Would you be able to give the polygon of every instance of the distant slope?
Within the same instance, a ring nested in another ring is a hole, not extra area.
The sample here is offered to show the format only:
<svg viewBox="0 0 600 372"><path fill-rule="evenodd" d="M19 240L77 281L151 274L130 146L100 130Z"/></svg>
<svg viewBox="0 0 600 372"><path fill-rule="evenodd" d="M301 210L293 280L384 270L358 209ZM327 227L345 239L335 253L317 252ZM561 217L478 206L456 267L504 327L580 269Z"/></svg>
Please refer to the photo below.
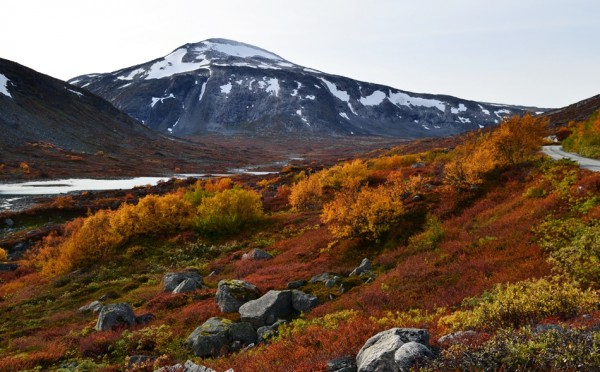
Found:
<svg viewBox="0 0 600 372"><path fill-rule="evenodd" d="M109 102L82 89L7 60L0 59L0 179L81 175L95 174L99 176L171 173L178 163L184 169L203 164L200 147L169 138L144 126L112 106ZM190 163L185 158L199 158ZM24 161L27 165L19 166Z"/></svg>
<svg viewBox="0 0 600 372"><path fill-rule="evenodd" d="M559 109L548 111L541 116L548 118L550 126L556 127L565 126L571 121L584 121L592 114L600 109L600 94L592 97L567 106Z"/></svg>
<svg viewBox="0 0 600 372"><path fill-rule="evenodd" d="M447 136L496 124L503 116L523 113L525 109L515 106L498 105L465 100L450 96L412 93L389 87L324 73L292 63L275 54L251 45L223 39L210 39L205 41L181 46L165 57L110 73L85 75L70 79L71 83L89 90L105 98L117 107L152 128L178 136L190 136L213 132L228 134L237 133L256 135L288 135L307 134L331 136L348 135L372 135L411 138Z"/></svg>

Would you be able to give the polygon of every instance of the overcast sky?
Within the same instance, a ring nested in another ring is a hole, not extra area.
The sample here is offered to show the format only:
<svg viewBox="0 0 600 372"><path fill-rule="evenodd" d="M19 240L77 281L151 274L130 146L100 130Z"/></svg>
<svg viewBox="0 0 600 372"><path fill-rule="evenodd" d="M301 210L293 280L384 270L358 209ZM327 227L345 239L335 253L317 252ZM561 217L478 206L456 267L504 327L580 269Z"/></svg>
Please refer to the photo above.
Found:
<svg viewBox="0 0 600 372"><path fill-rule="evenodd" d="M163 56L183 44L218 37L236 40L266 49L292 62L326 72L415 92L445 94L481 101L549 107L560 107L600 93L600 0L594 0L298 0L294 1L280 0L111 0L93 1L71 0L3 0L0 6L0 57L12 60L49 75L65 80L86 73L112 71Z"/></svg>

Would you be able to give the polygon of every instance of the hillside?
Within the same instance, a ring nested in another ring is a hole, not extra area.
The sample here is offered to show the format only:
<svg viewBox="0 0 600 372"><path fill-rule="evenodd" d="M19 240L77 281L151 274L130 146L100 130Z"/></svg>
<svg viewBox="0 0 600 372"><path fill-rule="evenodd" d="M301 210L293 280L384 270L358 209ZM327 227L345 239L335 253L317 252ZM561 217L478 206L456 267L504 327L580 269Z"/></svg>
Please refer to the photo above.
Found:
<svg viewBox="0 0 600 372"><path fill-rule="evenodd" d="M449 96L413 93L325 73L295 64L271 52L243 43L222 39L210 39L201 42L183 45L164 57L109 73L90 74L72 78L69 82L103 97L134 118L159 131L181 137L210 133L283 136L294 137L298 134L306 135L335 136L371 135L406 138L443 137L496 124L505 116L526 112L525 108L471 101Z"/></svg>
<svg viewBox="0 0 600 372"><path fill-rule="evenodd" d="M165 185L160 195L130 195L119 208L102 209L64 224L19 261L7 263L0 275L0 370L49 369L160 370L170 371L202 365L217 371L295 371L386 370L397 371L415 366L427 370L597 370L600 315L598 308L598 218L600 214L600 175L583 170L568 161L552 161L539 153L545 123L534 117L508 119L496 130L465 136L450 143L444 140L408 144L323 169L289 168L270 176L211 180Z"/></svg>
<svg viewBox="0 0 600 372"><path fill-rule="evenodd" d="M0 139L0 179L47 178L82 176L105 177L173 174L177 168L183 172L202 172L213 168L224 169L227 156L212 146L196 144L166 136L148 128L124 114L109 103L85 90L45 75L10 61L0 59L0 128L2 132ZM235 154L231 160L235 165Z"/></svg>
<svg viewBox="0 0 600 372"><path fill-rule="evenodd" d="M559 109L546 111L542 116L548 118L550 126L555 127L565 127L570 121L579 122L584 121L589 118L592 114L600 109L600 94L575 103Z"/></svg>

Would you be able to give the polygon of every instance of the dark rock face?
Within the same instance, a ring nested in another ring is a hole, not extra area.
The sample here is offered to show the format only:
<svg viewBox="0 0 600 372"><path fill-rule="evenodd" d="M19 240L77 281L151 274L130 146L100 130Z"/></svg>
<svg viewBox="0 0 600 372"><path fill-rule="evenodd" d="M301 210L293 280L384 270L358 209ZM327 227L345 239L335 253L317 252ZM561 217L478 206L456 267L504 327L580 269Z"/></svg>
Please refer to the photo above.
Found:
<svg viewBox="0 0 600 372"><path fill-rule="evenodd" d="M194 330L185 343L193 350L195 355L201 357L218 356L230 351L237 350L243 346L249 345L256 342L256 332L252 326L248 323L243 322L239 323L233 323L228 320L216 317L209 319L203 324Z"/></svg>
<svg viewBox="0 0 600 372"><path fill-rule="evenodd" d="M292 306L292 295L291 291L277 291L271 290L261 297L255 300L247 302L239 308L242 321L251 323L256 328L270 325L274 323L279 319L286 319L291 317L294 312Z"/></svg>
<svg viewBox="0 0 600 372"><path fill-rule="evenodd" d="M261 260L267 260L272 258L272 255L260 249L256 248L257 249L252 249L250 252L246 253L242 256L242 259Z"/></svg>
<svg viewBox="0 0 600 372"><path fill-rule="evenodd" d="M188 289L190 286L194 286L194 282L200 285L203 283L203 279L199 273L195 271L192 270L179 273L167 273L163 280L163 291L168 292L172 292L185 281L189 279L193 281L186 284L184 289Z"/></svg>
<svg viewBox="0 0 600 372"><path fill-rule="evenodd" d="M215 300L221 311L226 313L238 311L243 304L249 301L257 299L260 295L257 287L252 284L245 281L233 279L235 280L221 280L218 285Z"/></svg>
<svg viewBox="0 0 600 372"><path fill-rule="evenodd" d="M524 112L520 107L495 105L465 100L449 96L410 93L385 86L363 82L339 76L327 74L294 64L272 53L250 45L223 39L211 39L202 42L181 46L167 56L139 65L104 74L85 75L70 79L70 83L89 90L111 102L118 108L152 128L178 136L196 135L208 132L261 134L374 135L410 138L446 136L495 124L504 116Z"/></svg>
<svg viewBox="0 0 600 372"><path fill-rule="evenodd" d="M109 330L116 326L124 325L129 326L136 324L136 318L132 308L128 303L118 303L104 306L100 311L97 322L95 326L95 330L102 331Z"/></svg>

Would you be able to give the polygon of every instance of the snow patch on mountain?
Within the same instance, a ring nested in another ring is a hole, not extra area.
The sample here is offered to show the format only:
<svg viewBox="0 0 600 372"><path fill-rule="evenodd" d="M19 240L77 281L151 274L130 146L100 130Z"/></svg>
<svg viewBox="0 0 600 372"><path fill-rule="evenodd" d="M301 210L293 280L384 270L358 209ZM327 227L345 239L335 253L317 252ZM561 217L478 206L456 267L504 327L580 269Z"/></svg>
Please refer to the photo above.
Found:
<svg viewBox="0 0 600 372"><path fill-rule="evenodd" d="M153 107L160 101L162 104L165 99L172 99L176 98L172 93L167 96L161 97L152 97L152 100L151 107Z"/></svg>
<svg viewBox="0 0 600 372"><path fill-rule="evenodd" d="M478 105L481 110L484 114L489 116L490 115L490 111L486 109L481 105Z"/></svg>
<svg viewBox="0 0 600 372"><path fill-rule="evenodd" d="M232 86L231 82L226 83L228 84L222 85L220 87L221 92L225 94L229 94L231 92Z"/></svg>
<svg viewBox="0 0 600 372"><path fill-rule="evenodd" d="M461 123L471 123L471 120L468 118L463 117L459 116L459 121L460 119Z"/></svg>
<svg viewBox="0 0 600 372"><path fill-rule="evenodd" d="M332 94L342 101L346 102L350 102L349 101L350 96L349 95L346 91L338 90L336 85L333 83L323 78L319 79L324 82L327 87Z"/></svg>
<svg viewBox="0 0 600 372"><path fill-rule="evenodd" d="M317 98L313 95L308 95L304 97L307 99L314 100Z"/></svg>
<svg viewBox="0 0 600 372"><path fill-rule="evenodd" d="M227 55L244 58L260 57L285 63L282 58L274 54L258 48L245 44L226 40L212 41L208 40L201 43L204 45L195 48L194 51L201 53L209 51L216 51Z"/></svg>
<svg viewBox="0 0 600 372"><path fill-rule="evenodd" d="M205 93L207 82L204 82L201 88L201 90L198 101L201 101Z"/></svg>
<svg viewBox="0 0 600 372"><path fill-rule="evenodd" d="M347 120L350 120L347 114L343 112L342 112L340 113L339 114L339 115Z"/></svg>
<svg viewBox="0 0 600 372"><path fill-rule="evenodd" d="M270 78L267 82L267 84L266 91L270 93L271 92L273 92L275 96L278 96L280 88L278 79L276 78Z"/></svg>
<svg viewBox="0 0 600 372"><path fill-rule="evenodd" d="M68 91L80 97L83 97L84 95L83 93L70 89L66 88L64 88Z"/></svg>
<svg viewBox="0 0 600 372"><path fill-rule="evenodd" d="M443 112L445 111L445 104L441 101L433 99L428 99L417 97L413 97L405 93L401 92L391 93L393 92L389 91L388 98L389 101L397 106L419 106L432 108L436 108Z"/></svg>
<svg viewBox="0 0 600 372"><path fill-rule="evenodd" d="M467 111L467 109L465 105L461 103L458 108L454 108L454 107L451 108L451 112L454 114L457 114L461 112Z"/></svg>
<svg viewBox="0 0 600 372"><path fill-rule="evenodd" d="M5 75L1 74L0 75L0 94L2 94L11 98L13 98L8 90L8 84L10 81Z"/></svg>
<svg viewBox="0 0 600 372"><path fill-rule="evenodd" d="M381 104L386 97L387 97L385 93L381 91L377 90L378 91L375 91L370 95L366 97L362 97L360 98L360 102L365 106L375 106Z"/></svg>
<svg viewBox="0 0 600 372"><path fill-rule="evenodd" d="M144 79L159 79L171 76L176 74L194 71L200 68L209 65L207 61L203 60L200 62L183 62L183 57L189 52L184 47L176 50L151 66Z"/></svg>
<svg viewBox="0 0 600 372"><path fill-rule="evenodd" d="M504 115L508 115L512 112L506 109L502 109L500 110L494 111L494 114L498 117L502 118Z"/></svg>
<svg viewBox="0 0 600 372"><path fill-rule="evenodd" d="M127 75L125 76L119 76L115 79L120 80L132 80L137 76L145 72L146 70L142 68L137 69L133 70ZM76 81L73 81L72 84L76 84Z"/></svg>

